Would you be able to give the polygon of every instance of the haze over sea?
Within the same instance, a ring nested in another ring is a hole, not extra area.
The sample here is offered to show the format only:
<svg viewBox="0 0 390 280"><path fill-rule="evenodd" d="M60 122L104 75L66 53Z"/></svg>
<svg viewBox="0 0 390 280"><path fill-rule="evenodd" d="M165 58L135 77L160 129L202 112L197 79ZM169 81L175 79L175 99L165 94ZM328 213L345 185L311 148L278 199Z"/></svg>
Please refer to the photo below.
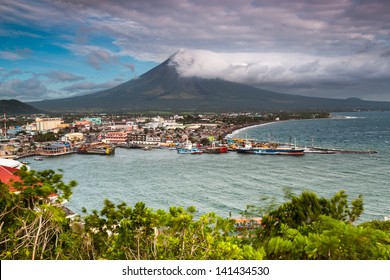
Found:
<svg viewBox="0 0 390 280"><path fill-rule="evenodd" d="M377 154L307 154L301 157L248 155L231 152L224 154L180 155L171 150L157 149L150 151L121 149L117 147L115 156L82 155L74 154L60 157L46 158L41 162L30 160L32 169L39 170L51 169L55 170L63 169L65 181L76 180L78 184L68 205L73 210L80 213L83 206L89 211L95 209L100 210L103 206L103 200L107 198L116 203L123 201L132 206L139 201L145 202L147 207L167 210L171 206L196 206L200 214L214 212L223 217L236 216L250 204L260 205L262 196L272 196L279 202L284 202L283 187L290 187L294 193L298 194L304 190L312 190L321 196L330 197L340 190L345 190L351 200L363 193L365 211L359 221L382 219L386 215L390 215L390 171L390 112L355 112L351 113L333 113L333 119L302 120L277 122L249 128L236 132L234 136L282 142L296 141L301 146L313 144L322 147L355 150L376 150Z"/></svg>

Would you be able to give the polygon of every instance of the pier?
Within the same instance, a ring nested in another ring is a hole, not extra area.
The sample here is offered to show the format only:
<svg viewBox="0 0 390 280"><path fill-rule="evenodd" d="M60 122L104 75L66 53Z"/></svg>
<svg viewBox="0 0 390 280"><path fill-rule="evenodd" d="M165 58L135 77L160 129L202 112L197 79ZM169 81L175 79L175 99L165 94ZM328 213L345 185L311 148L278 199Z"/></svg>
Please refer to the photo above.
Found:
<svg viewBox="0 0 390 280"><path fill-rule="evenodd" d="M378 151L370 150L355 150L335 149L331 149L316 147L306 147L304 152L306 153L317 154L376 154L377 152Z"/></svg>

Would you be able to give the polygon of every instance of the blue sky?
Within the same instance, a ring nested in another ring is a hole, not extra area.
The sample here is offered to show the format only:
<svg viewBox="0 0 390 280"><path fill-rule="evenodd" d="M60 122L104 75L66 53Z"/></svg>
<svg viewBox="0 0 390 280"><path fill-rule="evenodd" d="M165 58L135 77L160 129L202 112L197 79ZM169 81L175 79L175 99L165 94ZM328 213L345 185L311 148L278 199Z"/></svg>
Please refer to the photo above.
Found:
<svg viewBox="0 0 390 280"><path fill-rule="evenodd" d="M95 92L112 87L141 75L177 52L174 58L177 69L182 75L224 79L253 85L265 89L300 95L339 98L357 97L368 100L379 100L390 101L390 0L331 0L327 1L285 0L264 1L248 0L159 0L112 0L0 0L0 99L17 99L21 101L31 101L67 97Z"/></svg>

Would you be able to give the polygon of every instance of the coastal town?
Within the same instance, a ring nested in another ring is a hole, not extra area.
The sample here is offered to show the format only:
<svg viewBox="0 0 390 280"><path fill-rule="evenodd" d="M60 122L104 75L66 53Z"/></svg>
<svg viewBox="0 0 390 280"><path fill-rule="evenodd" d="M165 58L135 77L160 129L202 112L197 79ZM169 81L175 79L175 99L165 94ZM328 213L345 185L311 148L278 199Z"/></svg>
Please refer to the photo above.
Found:
<svg viewBox="0 0 390 280"><path fill-rule="evenodd" d="M195 114L162 116L122 115L106 114L84 115L69 114L60 117L48 115L37 115L3 116L0 143L0 158L21 159L25 157L36 156L35 160L40 160L46 156L57 156L70 153L89 153L114 154L115 148L141 148L147 150L154 148L169 148L173 149L182 148L189 143L205 152L212 152L211 147L220 146L234 149L244 144L242 139L236 139L227 137L234 131L241 128L273 121L292 119L323 118L330 116L326 113L296 113L292 114L282 113L278 114L242 113L228 113L224 114Z"/></svg>
<svg viewBox="0 0 390 280"><path fill-rule="evenodd" d="M116 148L137 149L151 150L155 148L163 148L174 149L180 154L223 153L230 151L235 151L241 153L289 155L302 155L306 153L375 153L375 151L356 151L324 149L316 147L302 147L298 148L291 143L278 143L271 140L246 139L232 137L233 132L245 127L267 123L288 120L323 118L329 118L329 113L281 113L242 113L208 114L166 115L162 116L117 114L96 114L92 115L68 114L60 117L40 114L36 115L4 116L2 122L3 126L0 130L0 158L18 160L23 163L28 163L22 159L33 156L35 160L43 160L44 157L59 156L72 153L89 154L114 155Z"/></svg>
<svg viewBox="0 0 390 280"><path fill-rule="evenodd" d="M199 114L162 116L141 116L102 114L89 116L71 114L60 117L54 117L49 115L13 116L4 116L2 122L0 145L0 157L11 159L20 159L31 156L38 156L37 160L44 156L56 156L71 153L94 153L113 154L116 147L149 149L154 148L176 148L185 143L191 143L198 147L206 148L217 144L232 148L237 147L237 141L227 138L233 131L245 127L273 121L278 121L288 119L317 118L327 117L329 115L324 113L298 114L278 114L232 113L230 114L211 114L207 115Z"/></svg>

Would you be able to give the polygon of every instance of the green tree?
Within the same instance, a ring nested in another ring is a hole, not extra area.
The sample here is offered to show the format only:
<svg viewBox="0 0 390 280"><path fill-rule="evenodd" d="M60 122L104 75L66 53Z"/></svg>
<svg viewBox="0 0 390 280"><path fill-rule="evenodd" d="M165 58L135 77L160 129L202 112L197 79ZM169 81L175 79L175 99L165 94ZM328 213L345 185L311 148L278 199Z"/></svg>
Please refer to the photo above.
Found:
<svg viewBox="0 0 390 280"><path fill-rule="evenodd" d="M39 133L33 136L34 142L45 142L54 141L58 140L58 138L55 133L51 132L48 132L44 133Z"/></svg>
<svg viewBox="0 0 390 280"><path fill-rule="evenodd" d="M22 168L18 173L21 180L13 182L12 185L18 192L10 193L9 186L0 182L1 195L0 200L0 259L54 259L58 258L56 251L61 235L69 226L69 222L66 218L65 212L56 204L50 203L50 194L58 194L57 204L70 197L72 192L72 188L76 186L76 182L72 180L69 184L65 184L62 180L62 175L50 170L39 172L32 171L28 172L26 168Z"/></svg>
<svg viewBox="0 0 390 280"><path fill-rule="evenodd" d="M278 235L271 238L267 243L265 247L268 259L294 259L303 260L307 259L322 260L369 260L390 259L390 233L368 227L357 226L323 215L310 225L305 225L301 226L296 229L283 224Z"/></svg>
<svg viewBox="0 0 390 280"><path fill-rule="evenodd" d="M361 194L349 205L345 191L341 191L337 193L330 199L319 197L314 192L304 191L298 196L290 194L290 201L283 203L275 210L271 211L263 217L262 221L263 227L260 233L264 238L267 238L278 234L282 224L286 225L292 228L297 228L300 226L309 224L315 222L323 215L345 222L352 223L363 213L363 199Z"/></svg>

